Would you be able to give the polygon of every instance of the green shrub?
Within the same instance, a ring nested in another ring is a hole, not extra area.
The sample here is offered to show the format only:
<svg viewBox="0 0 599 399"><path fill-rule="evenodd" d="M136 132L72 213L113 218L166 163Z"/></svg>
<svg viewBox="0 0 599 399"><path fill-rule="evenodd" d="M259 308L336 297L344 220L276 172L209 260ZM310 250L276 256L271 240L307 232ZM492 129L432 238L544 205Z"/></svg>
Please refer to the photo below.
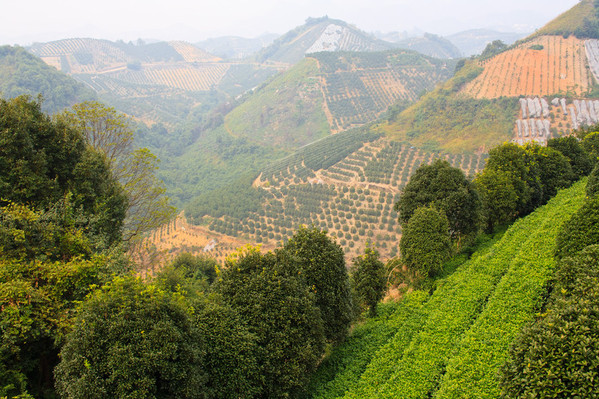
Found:
<svg viewBox="0 0 599 399"><path fill-rule="evenodd" d="M599 281L599 245L592 245L570 258L564 259L558 267L556 287L549 307L535 322L525 328L513 344L510 361L503 367L501 377L502 394L504 398L530 398L535 397L558 398L595 398L599 396L597 389L597 381L599 366Z"/></svg>
<svg viewBox="0 0 599 399"><path fill-rule="evenodd" d="M420 207L414 213L408 222L404 230L400 243L400 248L403 260L408 268L424 276L435 276L441 272L443 263L451 257L452 249L451 240L449 232L449 224L445 215L432 207Z"/></svg>
<svg viewBox="0 0 599 399"><path fill-rule="evenodd" d="M574 255L587 246L599 243L599 197L595 197L590 199L581 207L579 211L570 218L564 225L556 241L556 245L555 256L559 259Z"/></svg>

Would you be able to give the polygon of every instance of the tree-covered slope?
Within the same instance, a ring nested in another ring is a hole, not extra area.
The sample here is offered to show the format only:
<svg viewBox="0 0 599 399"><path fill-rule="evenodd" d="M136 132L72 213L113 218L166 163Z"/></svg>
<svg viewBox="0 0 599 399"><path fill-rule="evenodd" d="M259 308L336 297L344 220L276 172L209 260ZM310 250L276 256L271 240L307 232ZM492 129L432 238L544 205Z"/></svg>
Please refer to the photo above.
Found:
<svg viewBox="0 0 599 399"><path fill-rule="evenodd" d="M95 99L95 93L73 79L49 66L20 47L2 46L0 50L0 95L5 98L12 98L22 95L29 95L36 98L40 93L44 99L43 106L44 111L54 113L79 102Z"/></svg>
<svg viewBox="0 0 599 399"><path fill-rule="evenodd" d="M264 87L258 90L244 102L229 113L225 118L224 126L233 137L246 137L254 141L285 148L296 148L328 135L330 131L324 111L322 91L319 78L318 64L312 59L305 59L284 73L279 75Z"/></svg>
<svg viewBox="0 0 599 399"><path fill-rule="evenodd" d="M507 358L510 344L522 326L534 317L543 301L547 281L551 278L554 265L553 252L556 237L562 223L579 209L585 198L584 180L561 192L547 204L530 215L518 221L493 245L475 254L451 275L437 283L437 288L418 311L421 322L404 331L406 326L402 324L397 334L387 341L381 340L378 349L372 347L373 339L367 335L350 337L348 343L352 349L342 348L330 356L339 366L333 376L327 359L316 378L312 398L362 398L366 397L389 398L447 398L462 397L493 398L499 395L498 371ZM376 351L368 365L363 367L364 358L356 355L362 346ZM388 316L378 322L392 324L397 322ZM405 300L405 307L413 297L411 293ZM340 388L339 381L345 381ZM384 331L382 324L378 329Z"/></svg>
<svg viewBox="0 0 599 399"><path fill-rule="evenodd" d="M400 48L412 50L433 57L444 59L460 58L462 55L460 51L450 40L434 34L425 33L422 37L412 37L400 40L395 42L395 45Z"/></svg>

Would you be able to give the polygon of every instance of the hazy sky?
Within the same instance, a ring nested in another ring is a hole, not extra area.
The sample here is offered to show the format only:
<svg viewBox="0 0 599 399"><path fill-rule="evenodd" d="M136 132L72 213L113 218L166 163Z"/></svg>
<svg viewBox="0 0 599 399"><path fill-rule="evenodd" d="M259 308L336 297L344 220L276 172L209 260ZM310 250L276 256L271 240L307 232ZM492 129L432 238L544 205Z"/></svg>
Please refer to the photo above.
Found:
<svg viewBox="0 0 599 399"><path fill-rule="evenodd" d="M152 38L166 40L180 39L193 42L216 36L231 35L254 37L266 32L281 34L303 23L306 18L327 15L332 18L341 19L369 32L408 31L415 29L445 35L468 29L485 27L505 31L532 32L579 1L576 0L347 0L122 0L0 0L0 44L26 44L72 37L92 37L112 40L121 39L128 41L140 38Z"/></svg>

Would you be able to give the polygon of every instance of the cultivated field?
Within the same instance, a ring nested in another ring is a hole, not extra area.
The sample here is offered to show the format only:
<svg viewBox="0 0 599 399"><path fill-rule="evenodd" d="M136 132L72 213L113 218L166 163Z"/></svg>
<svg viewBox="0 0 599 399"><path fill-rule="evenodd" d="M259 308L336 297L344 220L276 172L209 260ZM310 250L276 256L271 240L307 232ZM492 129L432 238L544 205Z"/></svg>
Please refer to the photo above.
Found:
<svg viewBox="0 0 599 399"><path fill-rule="evenodd" d="M513 141L520 144L527 142L537 142L544 145L548 139L562 135L567 135L583 126L589 126L599 123L599 100L571 99L555 97L550 99L536 97L520 98L520 107L519 116L515 123Z"/></svg>
<svg viewBox="0 0 599 399"><path fill-rule="evenodd" d="M432 162L435 158L442 157L464 170L466 174L473 174L484 167L485 156L472 155L442 155L430 153L381 138L364 145L359 145L348 155L336 160L334 154L328 154L335 162L321 169L308 167L322 161L323 154L313 148L308 154L314 154L314 159L294 157L281 161L263 172L253 185L263 192L262 208L257 212L250 212L242 218L227 216L216 218L208 216L201 218L199 227L181 223L163 229L151 239L158 248L176 251L187 250L197 253L204 253L205 245L214 238L217 245L205 252L221 260L236 246L247 243L263 245L265 249L272 249L279 243L291 236L300 225L314 225L327 230L344 249L348 260L362 253L367 242L376 243L383 258L389 258L397 255L401 231L393 207L410 176L421 164ZM331 150L325 141L319 146Z"/></svg>
<svg viewBox="0 0 599 399"><path fill-rule="evenodd" d="M561 36L541 36L480 63L485 69L478 77L464 87L461 92L479 99L484 98L514 97L525 96L546 96L559 94L577 96L583 96L587 93L594 83L592 74L588 67L588 60L584 41L571 36L566 39Z"/></svg>

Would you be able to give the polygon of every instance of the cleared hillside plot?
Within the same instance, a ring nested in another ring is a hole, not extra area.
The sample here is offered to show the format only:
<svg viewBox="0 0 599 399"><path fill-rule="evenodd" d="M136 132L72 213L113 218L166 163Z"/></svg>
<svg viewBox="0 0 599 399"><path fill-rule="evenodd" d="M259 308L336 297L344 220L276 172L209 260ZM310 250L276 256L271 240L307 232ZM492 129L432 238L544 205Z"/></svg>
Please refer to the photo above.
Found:
<svg viewBox="0 0 599 399"><path fill-rule="evenodd" d="M390 142L375 135L368 136L364 131L355 130L329 137L304 148L295 155L285 158L266 168L254 183L253 193L242 194L256 202L255 206L239 211L240 204L228 204L224 199L213 204L196 203L186 209L186 214L190 223L204 227L216 235L227 236L244 243L264 244L265 248L274 247L277 243L290 237L300 225L314 225L330 232L344 249L348 259L362 253L367 241L376 243L383 258L396 256L401 232L393 206L412 173L423 163L432 162L435 158L442 157L471 175L484 167L485 156L467 154L451 155L425 152L401 143Z"/></svg>
<svg viewBox="0 0 599 399"><path fill-rule="evenodd" d="M514 134L512 141L521 145L527 142L536 142L543 145L551 138L569 134L583 126L590 126L599 123L599 100L587 99L571 99L555 97L550 99L532 97L519 99L520 108L519 116L515 123Z"/></svg>
<svg viewBox="0 0 599 399"><path fill-rule="evenodd" d="M135 70L127 69L108 75L112 78L139 85L160 85L180 89L187 91L208 91L214 85L220 81L227 71L229 64L209 63L207 64L181 65L159 66L148 66Z"/></svg>
<svg viewBox="0 0 599 399"><path fill-rule="evenodd" d="M580 96L587 94L594 84L593 76L588 67L587 51L585 47L585 41L572 36L565 38L561 36L539 36L518 46L479 63L485 69L478 77L464 87L461 92L478 99L486 98L491 99L503 97L565 95Z"/></svg>
<svg viewBox="0 0 599 399"><path fill-rule="evenodd" d="M518 221L494 244L474 254L471 259L459 266L453 274L438 283L436 289L418 311L418 322L407 331L402 329L372 356L372 361L364 368L362 358L342 357L336 361L346 370L365 370L343 376L343 370L338 371L347 389L341 393L334 378L326 377L331 382L314 391L313 398L494 398L498 397L498 369L507 358L510 344L522 326L534 317L542 302L546 283L551 278L553 267L553 249L558 229L584 202L585 181L560 192L555 198L529 216ZM352 343L354 353L359 353L361 346L371 346L368 335L360 342L359 336ZM333 351L332 358L339 356Z"/></svg>
<svg viewBox="0 0 599 399"><path fill-rule="evenodd" d="M437 60L404 50L373 53L321 52L309 56L317 59L322 72L323 92L328 113L331 117L331 129L335 132L362 125L375 119L399 100L414 101L425 91L430 90L439 82L448 79L454 67L454 62Z"/></svg>
<svg viewBox="0 0 599 399"><path fill-rule="evenodd" d="M51 65L66 73L87 73L94 72L98 70L109 69L119 65L126 64L128 58L125 52L109 41L93 39L67 39L47 43L35 44L29 49L32 53Z"/></svg>
<svg viewBox="0 0 599 399"><path fill-rule="evenodd" d="M167 43L176 50L183 58L185 62L217 62L221 60L220 58L208 53L205 51L189 43L181 41L172 41Z"/></svg>

